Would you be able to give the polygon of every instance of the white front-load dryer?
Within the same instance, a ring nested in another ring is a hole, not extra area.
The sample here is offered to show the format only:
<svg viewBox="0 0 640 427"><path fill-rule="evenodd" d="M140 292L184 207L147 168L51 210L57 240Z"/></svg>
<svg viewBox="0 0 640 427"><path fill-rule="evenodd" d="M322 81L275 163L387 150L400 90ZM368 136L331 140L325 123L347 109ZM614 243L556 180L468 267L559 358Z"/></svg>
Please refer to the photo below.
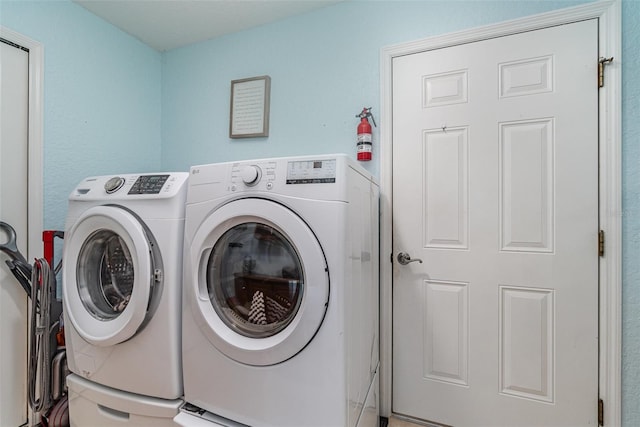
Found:
<svg viewBox="0 0 640 427"><path fill-rule="evenodd" d="M209 412L245 425L265 427L336 426L377 425L377 397L378 336L378 187L371 175L344 155L319 156L255 160L192 167L187 198L185 226L183 348L185 401Z"/></svg>
<svg viewBox="0 0 640 427"><path fill-rule="evenodd" d="M63 296L66 346L69 368L72 372L93 382L127 392L165 399L176 399L182 397L181 328L182 266L185 198L189 173L135 174L91 177L82 181L70 194L63 255Z"/></svg>

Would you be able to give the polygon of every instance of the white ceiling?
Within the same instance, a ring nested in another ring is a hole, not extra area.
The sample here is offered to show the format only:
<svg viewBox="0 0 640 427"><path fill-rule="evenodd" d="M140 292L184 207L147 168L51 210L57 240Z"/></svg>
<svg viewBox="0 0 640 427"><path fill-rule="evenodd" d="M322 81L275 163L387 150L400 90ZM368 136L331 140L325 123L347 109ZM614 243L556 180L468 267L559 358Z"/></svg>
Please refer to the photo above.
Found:
<svg viewBox="0 0 640 427"><path fill-rule="evenodd" d="M344 0L74 0L74 2L159 51L164 51L254 27L330 5Z"/></svg>

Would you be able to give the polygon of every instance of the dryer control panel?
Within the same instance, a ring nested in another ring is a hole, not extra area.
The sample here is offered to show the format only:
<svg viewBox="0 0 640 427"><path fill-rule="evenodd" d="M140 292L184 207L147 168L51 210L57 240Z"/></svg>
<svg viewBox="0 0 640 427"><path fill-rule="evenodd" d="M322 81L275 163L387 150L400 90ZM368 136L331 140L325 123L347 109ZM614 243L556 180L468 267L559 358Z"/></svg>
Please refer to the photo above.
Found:
<svg viewBox="0 0 640 427"><path fill-rule="evenodd" d="M187 204L200 203L235 194L233 197L250 197L257 195L264 197L282 196L331 201L347 201L349 194L348 181L347 177L353 174L360 175L369 181L374 182L372 175L344 153L306 156L259 159L192 166L190 170L189 187L187 198Z"/></svg>

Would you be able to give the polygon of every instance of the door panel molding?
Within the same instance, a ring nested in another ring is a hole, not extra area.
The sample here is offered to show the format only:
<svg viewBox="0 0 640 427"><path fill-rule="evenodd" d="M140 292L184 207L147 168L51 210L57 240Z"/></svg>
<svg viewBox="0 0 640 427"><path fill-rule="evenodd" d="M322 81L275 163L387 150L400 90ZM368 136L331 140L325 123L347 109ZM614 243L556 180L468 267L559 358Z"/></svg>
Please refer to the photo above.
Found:
<svg viewBox="0 0 640 427"><path fill-rule="evenodd" d="M599 164L600 228L606 233L605 256L600 258L600 329L599 396L604 402L604 425L621 425L621 228L621 62L615 60L607 70L606 84L599 92ZM594 18L599 20L599 56L621 58L621 6L619 0L606 0L481 27L382 48L380 57L381 91L380 156L381 210L381 259L392 253L392 86L392 61L396 57L540 29ZM381 262L381 273L381 341L381 416L389 416L392 412L392 291L393 267L391 263Z"/></svg>

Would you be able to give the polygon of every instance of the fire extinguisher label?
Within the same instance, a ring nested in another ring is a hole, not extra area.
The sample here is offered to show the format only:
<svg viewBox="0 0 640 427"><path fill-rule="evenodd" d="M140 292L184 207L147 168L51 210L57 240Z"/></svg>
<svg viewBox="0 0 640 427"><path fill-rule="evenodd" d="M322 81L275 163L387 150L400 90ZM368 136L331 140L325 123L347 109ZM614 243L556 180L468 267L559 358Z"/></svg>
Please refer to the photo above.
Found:
<svg viewBox="0 0 640 427"><path fill-rule="evenodd" d="M372 150L372 145L369 143L359 143L357 147L357 151L360 152L371 152Z"/></svg>
<svg viewBox="0 0 640 427"><path fill-rule="evenodd" d="M362 161L370 161L372 158L372 152L371 145L367 144L361 144L363 145L358 145L357 156L357 160Z"/></svg>
<svg viewBox="0 0 640 427"><path fill-rule="evenodd" d="M364 133L362 134L358 134L357 137L357 141L359 144L362 143L371 143L372 141L372 135L368 133Z"/></svg>

